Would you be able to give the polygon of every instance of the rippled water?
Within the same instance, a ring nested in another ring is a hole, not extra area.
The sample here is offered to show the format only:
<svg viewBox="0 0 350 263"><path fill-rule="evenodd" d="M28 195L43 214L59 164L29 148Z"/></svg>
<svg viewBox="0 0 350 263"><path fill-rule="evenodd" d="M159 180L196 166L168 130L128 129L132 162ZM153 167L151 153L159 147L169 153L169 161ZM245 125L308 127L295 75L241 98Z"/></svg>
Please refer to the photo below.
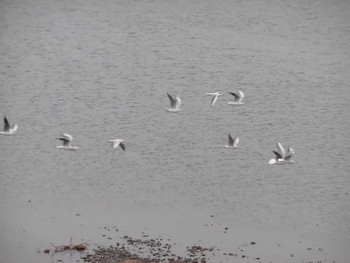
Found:
<svg viewBox="0 0 350 263"><path fill-rule="evenodd" d="M198 1L145 1L70 1L0 1L1 60L0 64L1 82L0 112L20 126L17 135L0 137L1 156L0 189L0 262L49 262L57 260L38 252L54 243L68 243L70 239L109 244L101 235L101 227L117 227L126 234L136 236L143 232L154 236L161 235L177 242L179 248L196 243L229 251L252 240L257 241L250 258L259 256L263 262L301 262L305 261L346 262L350 256L348 245L350 241L350 204L349 75L350 5L349 1ZM294 147L296 164L272 166L267 164L277 141ZM60 132L70 133L81 150L75 153L55 149ZM183 111L174 115L163 110L168 107L167 92L181 96ZM245 104L237 108L226 104L231 98L227 91L236 92L240 87L245 93ZM240 136L240 148L233 150L225 149L228 133ZM127 151L112 149L108 139L125 138ZM212 108L206 92L220 91L225 93ZM212 262L231 262L232 258L217 253Z"/></svg>

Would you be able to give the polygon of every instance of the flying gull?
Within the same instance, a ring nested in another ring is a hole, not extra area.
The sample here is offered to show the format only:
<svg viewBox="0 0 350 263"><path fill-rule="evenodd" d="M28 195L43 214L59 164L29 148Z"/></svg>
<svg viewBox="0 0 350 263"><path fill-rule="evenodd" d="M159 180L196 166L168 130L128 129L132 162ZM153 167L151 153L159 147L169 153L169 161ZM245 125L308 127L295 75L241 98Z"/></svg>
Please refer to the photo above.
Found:
<svg viewBox="0 0 350 263"><path fill-rule="evenodd" d="M125 141L122 139L113 139L115 140L110 140L108 141L113 142L113 148L117 148L119 146L122 150L126 151L126 148L123 142Z"/></svg>
<svg viewBox="0 0 350 263"><path fill-rule="evenodd" d="M295 161L291 159L295 152L294 151L291 147L288 147L287 152L288 153L286 153L284 148L280 142L277 142L277 147L278 151L273 151L274 155L275 153L275 158L270 159L269 164L275 164L290 163L294 163Z"/></svg>
<svg viewBox="0 0 350 263"><path fill-rule="evenodd" d="M206 94L211 96L213 97L211 102L211 106L213 106L217 100L219 96L223 95L219 92L214 92L212 93L206 93Z"/></svg>
<svg viewBox="0 0 350 263"><path fill-rule="evenodd" d="M234 96L234 101L227 102L229 103L227 104L236 105L240 105L245 104L242 101L244 97L244 93L240 90L239 89L238 94L232 92L228 92L233 96Z"/></svg>
<svg viewBox="0 0 350 263"><path fill-rule="evenodd" d="M4 116L4 127L3 131L0 131L0 134L3 135L14 135L16 132L18 128L18 125L16 124L11 127L8 120L6 116Z"/></svg>
<svg viewBox="0 0 350 263"><path fill-rule="evenodd" d="M178 112L182 109L179 108L182 102L180 98L178 96L172 97L174 96L171 96L168 92L167 95L170 101L170 108L166 109L165 110L169 112Z"/></svg>
<svg viewBox="0 0 350 263"><path fill-rule="evenodd" d="M239 142L239 138L238 136L234 138L233 139L230 133L228 136L228 145L225 146L225 148L230 148L232 149L240 147L238 146Z"/></svg>
<svg viewBox="0 0 350 263"><path fill-rule="evenodd" d="M71 144L72 139L73 141L73 137L71 135L64 133L62 133L61 137L56 138L63 141L63 145L61 146L56 146L57 149L69 150L74 151L79 149L79 147L73 146Z"/></svg>

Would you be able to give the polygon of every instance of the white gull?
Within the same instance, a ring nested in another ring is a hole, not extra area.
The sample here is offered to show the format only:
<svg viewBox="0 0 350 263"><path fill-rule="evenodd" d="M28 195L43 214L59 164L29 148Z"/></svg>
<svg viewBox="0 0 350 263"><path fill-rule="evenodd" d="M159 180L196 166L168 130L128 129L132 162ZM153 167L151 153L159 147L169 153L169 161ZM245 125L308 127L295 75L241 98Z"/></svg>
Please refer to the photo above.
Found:
<svg viewBox="0 0 350 263"><path fill-rule="evenodd" d="M72 139L73 141L73 137L71 135L64 133L62 133L61 137L56 138L63 141L63 145L61 146L56 146L57 149L69 150L74 151L79 149L79 147L73 146L71 144Z"/></svg>
<svg viewBox="0 0 350 263"><path fill-rule="evenodd" d="M170 101L170 108L166 109L165 110L169 112L178 112L182 109L179 108L182 102L180 98L178 96L172 97L174 96L171 96L168 92L167 95Z"/></svg>
<svg viewBox="0 0 350 263"><path fill-rule="evenodd" d="M3 131L0 131L0 134L3 135L14 135L16 132L18 128L18 125L16 124L11 127L8 120L6 116L4 116L4 127Z"/></svg>
<svg viewBox="0 0 350 263"><path fill-rule="evenodd" d="M206 94L211 96L213 97L211 102L211 106L213 106L217 100L219 96L223 95L219 92L214 92L212 93L206 93Z"/></svg>
<svg viewBox="0 0 350 263"><path fill-rule="evenodd" d="M233 139L230 133L228 136L228 145L225 146L225 148L230 148L232 149L240 147L238 146L239 142L239 138L238 136L234 138Z"/></svg>
<svg viewBox="0 0 350 263"><path fill-rule="evenodd" d="M291 159L295 152L294 151L291 147L288 147L288 149L287 153L286 153L284 148L280 142L277 142L277 145L278 151L273 151L274 155L275 153L275 158L270 159L269 164L277 164L290 163L294 163L295 161Z"/></svg>
<svg viewBox="0 0 350 263"><path fill-rule="evenodd" d="M113 142L113 148L117 148L119 146L122 150L126 151L126 148L123 142L125 141L122 139L112 139L114 140L110 140L108 141Z"/></svg>
<svg viewBox="0 0 350 263"><path fill-rule="evenodd" d="M233 96L234 96L234 101L227 102L229 103L227 104L234 105L240 105L245 104L242 101L244 97L244 93L240 90L239 89L238 94L232 92L228 92Z"/></svg>

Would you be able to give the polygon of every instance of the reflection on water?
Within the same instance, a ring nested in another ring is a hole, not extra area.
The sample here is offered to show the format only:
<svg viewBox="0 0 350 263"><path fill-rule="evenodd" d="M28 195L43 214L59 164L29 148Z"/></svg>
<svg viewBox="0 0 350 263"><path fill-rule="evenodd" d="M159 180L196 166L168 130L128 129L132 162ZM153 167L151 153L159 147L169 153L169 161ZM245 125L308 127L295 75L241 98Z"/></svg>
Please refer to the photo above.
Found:
<svg viewBox="0 0 350 263"><path fill-rule="evenodd" d="M347 15L350 6L347 2L322 3L298 1L291 3L272 3L233 1L143 1L135 2L113 1L4 1L0 3L1 20L1 85L0 110L20 126L16 136L1 136L1 179L0 262L49 262L48 256L35 253L52 243L67 243L71 237L109 244L102 236L100 226L117 227L126 234L137 237L141 232L173 238L180 248L198 242L228 251L252 240L257 242L253 252L265 260L288 261L292 252L297 261L337 260L342 263L350 256L345 246L349 241L349 175L348 103L347 99L349 77L345 70L349 65ZM296 164L273 166L267 164L277 141L294 147ZM77 153L54 149L59 142L55 139L63 132L72 133L75 145L81 148ZM183 110L175 115L164 111L169 105L167 92L181 96ZM227 91L236 92L239 88L245 93L245 104L239 107L226 104L233 98ZM240 148L232 150L225 148L228 133L240 136ZM112 148L108 139L124 138L127 152ZM206 92L223 92L213 108ZM233 260L219 255L213 262ZM278 244L284 248L273 254ZM311 253L306 246L315 248ZM223 234L225 226L230 230Z"/></svg>

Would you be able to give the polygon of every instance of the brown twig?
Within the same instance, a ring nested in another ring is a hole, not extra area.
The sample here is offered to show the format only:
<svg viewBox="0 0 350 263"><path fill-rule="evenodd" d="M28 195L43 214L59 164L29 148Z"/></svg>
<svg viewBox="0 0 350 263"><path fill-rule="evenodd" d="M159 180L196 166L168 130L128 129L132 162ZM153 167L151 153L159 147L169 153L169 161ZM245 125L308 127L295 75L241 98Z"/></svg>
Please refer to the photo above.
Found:
<svg viewBox="0 0 350 263"><path fill-rule="evenodd" d="M57 246L52 243L50 243L55 249L54 253L55 252L61 252L67 250L76 250L81 251L86 249L87 245L86 243L82 243L74 245L72 243L72 239L71 237L69 245L63 245Z"/></svg>

